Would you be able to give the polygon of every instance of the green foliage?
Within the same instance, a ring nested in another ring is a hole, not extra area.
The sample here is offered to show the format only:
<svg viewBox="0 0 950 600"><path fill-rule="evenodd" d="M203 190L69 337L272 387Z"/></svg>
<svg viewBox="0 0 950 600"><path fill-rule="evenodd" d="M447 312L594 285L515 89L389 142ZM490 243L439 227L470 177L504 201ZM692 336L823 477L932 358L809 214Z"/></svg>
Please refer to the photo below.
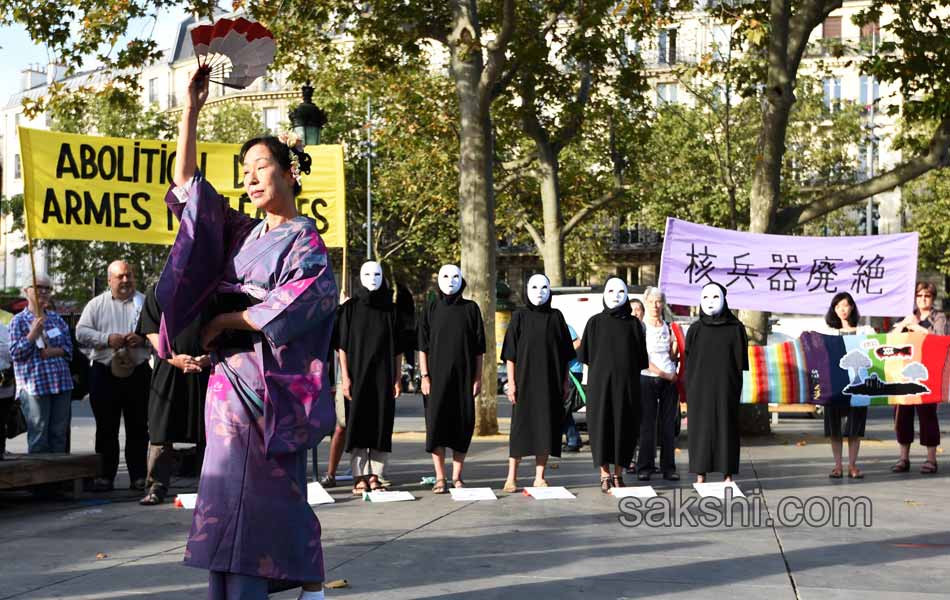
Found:
<svg viewBox="0 0 950 600"><path fill-rule="evenodd" d="M212 0L191 0L187 3L176 0L65 0L34 2L19 0L0 0L0 24L18 23L24 26L35 43L45 46L57 63L67 65L67 75L78 73L91 61L116 71L116 83L134 93L138 88L137 68L159 59L162 54L157 42L147 35L129 36L129 26L133 21L145 18L156 19L162 8L185 5L192 12L209 16L216 3ZM51 87L48 97L25 101L25 111L30 118L46 110L46 103L67 91L60 83Z"/></svg>
<svg viewBox="0 0 950 600"><path fill-rule="evenodd" d="M882 26L883 38L878 52L862 64L864 72L874 75L879 81L898 84L904 101L902 106L890 106L891 114L901 112L910 122L931 119L938 120L950 117L950 58L950 0L932 0L908 2L897 0L875 0L854 20L860 25L882 21L881 16L886 13L892 16Z"/></svg>
<svg viewBox="0 0 950 600"><path fill-rule="evenodd" d="M198 126L198 139L205 142L228 143L239 144L265 133L265 128L260 111L251 105L238 102L227 102L205 108L199 117Z"/></svg>
<svg viewBox="0 0 950 600"><path fill-rule="evenodd" d="M760 101L755 97L736 101L730 108L728 125L733 146L727 162L724 144L726 123L722 119L723 109L714 115L709 107L667 103L658 108L642 153L650 159L638 162L639 169L636 179L639 184L643 222L651 228L662 231L667 215L720 227L730 227L729 173L735 183L737 224L740 229L747 227L752 166L757 154L757 139L760 126ZM787 133L787 147L783 169L782 206L806 204L816 196L858 181L860 161L854 150L865 140L861 107L846 102L836 112L828 112L823 103L820 80L800 76ZM849 208L845 208L814 224L808 233L848 232ZM708 88L693 88L700 94L711 93Z"/></svg>
<svg viewBox="0 0 950 600"><path fill-rule="evenodd" d="M114 137L155 139L167 139L176 133L176 125L167 114L161 112L154 106L143 107L138 93L113 83L100 90L85 88L52 97L46 107L52 130L69 133L92 134Z"/></svg>
<svg viewBox="0 0 950 600"><path fill-rule="evenodd" d="M459 255L457 181L458 158L457 113L453 89L449 80L418 65L406 65L397 74L351 63L339 56L320 65L319 76L314 82L316 103L331 116L322 134L324 143L344 144L347 190L347 215L350 269L357 268L365 259L366 237L366 167L365 152L367 99L372 101L374 157L372 167L373 258L382 262L386 271L418 293L430 285L432 271L444 262L457 262Z"/></svg>

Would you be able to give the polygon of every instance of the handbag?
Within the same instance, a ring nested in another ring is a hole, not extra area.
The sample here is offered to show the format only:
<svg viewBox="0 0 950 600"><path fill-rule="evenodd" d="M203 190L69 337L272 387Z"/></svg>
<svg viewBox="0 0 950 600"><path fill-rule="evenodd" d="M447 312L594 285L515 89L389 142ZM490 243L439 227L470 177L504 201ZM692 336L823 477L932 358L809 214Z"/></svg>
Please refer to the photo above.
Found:
<svg viewBox="0 0 950 600"><path fill-rule="evenodd" d="M4 417L6 434L7 439L12 439L27 431L27 424L25 416L23 412L21 403L19 399L14 399L7 413Z"/></svg>
<svg viewBox="0 0 950 600"><path fill-rule="evenodd" d="M573 374L569 372L570 388L568 393L564 401L564 405L565 415L571 414L578 411L586 405L586 395L580 383Z"/></svg>

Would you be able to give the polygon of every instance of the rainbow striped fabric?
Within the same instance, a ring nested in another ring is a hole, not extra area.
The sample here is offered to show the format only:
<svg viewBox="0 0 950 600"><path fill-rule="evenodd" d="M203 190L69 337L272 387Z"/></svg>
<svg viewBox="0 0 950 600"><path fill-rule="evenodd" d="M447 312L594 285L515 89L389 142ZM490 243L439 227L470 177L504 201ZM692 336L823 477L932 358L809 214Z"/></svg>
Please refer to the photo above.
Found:
<svg viewBox="0 0 950 600"><path fill-rule="evenodd" d="M950 337L912 333L836 336L807 331L799 339L779 344L749 347L749 371L744 373L742 403L802 404L867 406L873 404L902 404L909 405L950 401Z"/></svg>

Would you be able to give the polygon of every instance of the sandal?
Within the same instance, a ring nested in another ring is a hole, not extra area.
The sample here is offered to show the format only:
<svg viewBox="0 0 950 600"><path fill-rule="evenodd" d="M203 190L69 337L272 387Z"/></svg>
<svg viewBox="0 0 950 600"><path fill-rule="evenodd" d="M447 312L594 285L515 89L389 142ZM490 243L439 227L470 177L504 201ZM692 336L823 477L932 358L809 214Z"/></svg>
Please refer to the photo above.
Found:
<svg viewBox="0 0 950 600"><path fill-rule="evenodd" d="M465 487L464 482L460 477L459 479L455 479L452 481L453 487L457 489Z"/></svg>
<svg viewBox="0 0 950 600"><path fill-rule="evenodd" d="M864 474L860 470L855 467L853 468L849 468L848 479L864 479Z"/></svg>
<svg viewBox="0 0 950 600"><path fill-rule="evenodd" d="M143 506L152 506L162 504L164 500L162 496L154 492L149 492L146 496L139 501L139 504Z"/></svg>
<svg viewBox="0 0 950 600"><path fill-rule="evenodd" d="M547 481L543 479L539 479L541 480L535 480L533 484L533 487L540 488L549 487L549 485Z"/></svg>
<svg viewBox="0 0 950 600"><path fill-rule="evenodd" d="M611 481L612 483L612 479L609 475L608 477L602 477L600 486L602 493L606 494L610 494L610 489L612 486Z"/></svg>
<svg viewBox="0 0 950 600"><path fill-rule="evenodd" d="M900 459L890 468L891 472L898 473L904 473L910 471L910 461L905 459Z"/></svg>
<svg viewBox="0 0 950 600"><path fill-rule="evenodd" d="M831 472L829 475L829 478L834 479L840 479L843 477L842 470L840 467L835 467Z"/></svg>
<svg viewBox="0 0 950 600"><path fill-rule="evenodd" d="M514 481L506 481L502 490L502 491L506 493L513 493L517 492L517 483Z"/></svg>
<svg viewBox="0 0 950 600"><path fill-rule="evenodd" d="M930 475L938 473L938 467L936 461L927 461L922 464L920 469L920 473L926 475Z"/></svg>
<svg viewBox="0 0 950 600"><path fill-rule="evenodd" d="M443 494L447 493L446 483L446 479L437 479L432 489L432 494Z"/></svg>
<svg viewBox="0 0 950 600"><path fill-rule="evenodd" d="M371 491L367 485L366 481L359 477L354 484L352 491L352 495L356 496L358 495L362 495L364 492Z"/></svg>
<svg viewBox="0 0 950 600"><path fill-rule="evenodd" d="M384 486L380 482L378 477L374 475L370 477L369 484L369 491L373 491L384 490Z"/></svg>
<svg viewBox="0 0 950 600"><path fill-rule="evenodd" d="M616 475L613 476L612 486L620 488L625 487L625 484L623 479L622 476Z"/></svg>

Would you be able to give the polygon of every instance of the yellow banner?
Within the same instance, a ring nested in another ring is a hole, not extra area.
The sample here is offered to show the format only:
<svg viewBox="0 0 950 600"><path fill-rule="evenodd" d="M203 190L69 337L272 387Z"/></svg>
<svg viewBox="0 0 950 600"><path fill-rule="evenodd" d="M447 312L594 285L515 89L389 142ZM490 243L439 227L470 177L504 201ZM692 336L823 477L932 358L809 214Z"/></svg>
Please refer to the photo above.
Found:
<svg viewBox="0 0 950 600"><path fill-rule="evenodd" d="M174 243L178 223L164 203L174 168L176 141L138 140L68 134L20 127L19 132L25 187L24 196L28 233L32 239L63 239L165 244ZM305 148L312 159L311 173L302 177L302 192L296 199L299 213L314 220L327 247L343 247L345 243L345 189L342 145L318 145ZM232 208L262 219L263 213L256 210L243 190L241 166L238 157L240 146L232 144L198 143L198 166L218 192L227 198Z"/></svg>

